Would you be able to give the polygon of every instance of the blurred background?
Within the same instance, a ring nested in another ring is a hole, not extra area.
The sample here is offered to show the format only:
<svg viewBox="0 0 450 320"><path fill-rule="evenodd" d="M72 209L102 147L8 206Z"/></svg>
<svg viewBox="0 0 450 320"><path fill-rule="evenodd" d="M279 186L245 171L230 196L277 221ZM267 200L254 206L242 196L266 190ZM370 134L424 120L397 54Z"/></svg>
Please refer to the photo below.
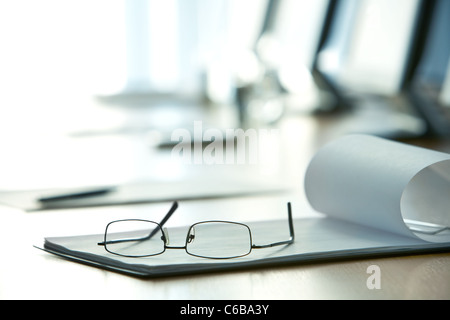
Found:
<svg viewBox="0 0 450 320"><path fill-rule="evenodd" d="M66 0L17 0L0 2L0 183L1 191L115 184L153 179L173 180L203 176L219 181L212 168L187 168L170 156L171 134L177 127L192 130L193 121L201 120L206 128L276 128L281 130L280 143L263 142L261 166L254 170L256 176L272 175L300 186L301 173L316 148L328 139L327 134L365 133L401 140L432 136L448 141L450 130L450 40L450 1L446 0L213 0ZM221 168L223 175L249 173L249 168ZM282 150L289 152L289 166L283 165L287 158ZM295 167L300 174L291 175Z"/></svg>

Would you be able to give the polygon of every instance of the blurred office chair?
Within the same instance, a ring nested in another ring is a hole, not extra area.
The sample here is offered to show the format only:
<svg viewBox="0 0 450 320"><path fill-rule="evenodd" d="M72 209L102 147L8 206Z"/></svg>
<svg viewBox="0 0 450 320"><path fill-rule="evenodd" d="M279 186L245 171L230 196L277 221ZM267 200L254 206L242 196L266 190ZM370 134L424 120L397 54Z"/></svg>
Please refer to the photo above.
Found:
<svg viewBox="0 0 450 320"><path fill-rule="evenodd" d="M269 0L264 21L261 30L260 35L254 45L254 52L261 66L261 76L253 82L237 88L237 102L240 107L241 119L246 116L256 118L265 122L274 122L284 114L285 109L304 112L309 112L319 106L324 106L312 78L311 72L325 23L330 0L318 0L314 1L300 0Z"/></svg>
<svg viewBox="0 0 450 320"><path fill-rule="evenodd" d="M326 22L313 69L313 73L318 83L332 92L337 98L336 110L349 109L355 116L353 122L348 128L349 132L366 133L392 138L414 137L423 135L426 127L423 120L410 105L405 93L405 89L411 80L411 71L414 66L420 39L419 32L425 23L427 0L402 0L398 1L378 0L331 0Z"/></svg>
<svg viewBox="0 0 450 320"><path fill-rule="evenodd" d="M428 126L428 133L443 137L450 137L450 43L449 39L450 25L450 1L444 0L429 0L427 25L422 34L422 38L423 46L418 60L418 64L414 71L412 82L408 86L408 93L414 105L426 121Z"/></svg>

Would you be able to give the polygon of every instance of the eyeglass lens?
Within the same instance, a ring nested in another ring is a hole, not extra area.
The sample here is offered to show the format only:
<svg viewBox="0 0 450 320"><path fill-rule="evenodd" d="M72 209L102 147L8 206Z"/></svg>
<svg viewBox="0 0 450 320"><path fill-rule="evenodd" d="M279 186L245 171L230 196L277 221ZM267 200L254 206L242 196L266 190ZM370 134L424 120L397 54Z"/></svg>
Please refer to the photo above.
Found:
<svg viewBox="0 0 450 320"><path fill-rule="evenodd" d="M150 221L138 220L124 220L110 223L107 228L105 238L105 249L110 252L121 255L135 257L141 257L160 254L165 250L164 240L162 230L158 224Z"/></svg>
<svg viewBox="0 0 450 320"><path fill-rule="evenodd" d="M246 225L232 222L202 222L194 225L189 229L186 247L186 250L189 254L201 257L214 258L232 258L246 255L250 253L251 247L251 237L250 230Z"/></svg>

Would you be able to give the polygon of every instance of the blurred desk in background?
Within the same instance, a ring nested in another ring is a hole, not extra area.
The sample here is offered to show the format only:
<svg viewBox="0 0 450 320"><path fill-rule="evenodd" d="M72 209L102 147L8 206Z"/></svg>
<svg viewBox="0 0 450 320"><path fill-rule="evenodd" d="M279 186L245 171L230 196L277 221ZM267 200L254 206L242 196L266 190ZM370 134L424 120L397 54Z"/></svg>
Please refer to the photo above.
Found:
<svg viewBox="0 0 450 320"><path fill-rule="evenodd" d="M138 279L67 261L33 248L44 237L82 234L101 233L108 221L125 218L159 219L165 212L168 202L44 211L29 213L14 208L0 207L0 245L3 257L0 266L0 299L450 299L450 253L399 257L366 259L230 272L149 280ZM259 175L286 181L291 188L288 192L270 194L183 201L178 212L168 223L168 227L189 225L197 221L217 218L239 221L249 221L277 219L287 200L293 202L294 218L320 215L310 208L303 193L303 175L312 156L319 147L342 133L335 126L339 127L339 119L328 117L293 116L283 120L280 125L280 139L275 149L268 145L267 154L272 157L262 166L245 167L218 165L214 166L202 165L188 166L175 163L168 152L150 148L139 135L107 135L100 137L65 137L47 141L47 150L43 140L36 144L33 136L10 141L9 147L3 145L2 150L8 149L8 165L0 168L5 179L1 182L3 190L12 185L18 189L28 186L38 187L39 183L56 186L70 183L80 185L90 179L91 183L117 183L152 177L172 179L200 176L206 177L221 170L226 175L238 175L253 170ZM449 140L430 139L407 140L406 142L450 152ZM380 266L381 273L381 289L370 290L366 284L369 275L366 270L372 265Z"/></svg>

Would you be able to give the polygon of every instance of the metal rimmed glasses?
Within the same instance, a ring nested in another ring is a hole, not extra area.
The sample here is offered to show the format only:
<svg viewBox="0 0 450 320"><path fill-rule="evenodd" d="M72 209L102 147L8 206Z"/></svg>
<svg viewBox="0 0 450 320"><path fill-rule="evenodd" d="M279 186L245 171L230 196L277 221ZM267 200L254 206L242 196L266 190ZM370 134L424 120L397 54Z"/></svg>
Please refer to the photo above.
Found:
<svg viewBox="0 0 450 320"><path fill-rule="evenodd" d="M106 227L104 241L97 244L104 246L105 250L116 255L135 258L160 255L168 249L184 249L187 254L198 257L212 259L228 259L241 257L250 254L252 250L292 244L295 238L292 217L291 206L288 202L288 219L290 236L288 240L261 245L253 244L251 229L246 225L241 223L228 221L204 221L196 223L190 226L187 233L184 246L169 246L169 238L167 229L162 227L179 206L175 201L172 206L159 224L153 221L136 219L117 220L109 223Z"/></svg>

